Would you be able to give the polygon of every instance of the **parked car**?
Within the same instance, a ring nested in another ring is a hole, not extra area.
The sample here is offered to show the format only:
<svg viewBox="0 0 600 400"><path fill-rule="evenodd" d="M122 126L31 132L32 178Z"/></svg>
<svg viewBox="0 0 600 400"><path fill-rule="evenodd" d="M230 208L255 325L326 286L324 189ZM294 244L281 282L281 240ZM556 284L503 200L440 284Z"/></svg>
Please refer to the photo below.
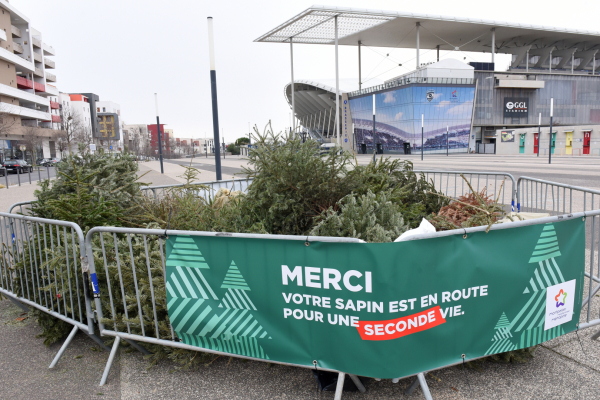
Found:
<svg viewBox="0 0 600 400"><path fill-rule="evenodd" d="M45 166L45 164L52 160L49 158L41 158L36 160L36 165Z"/></svg>
<svg viewBox="0 0 600 400"><path fill-rule="evenodd" d="M7 172L6 168L2 165L0 165L0 176L4 176L8 173Z"/></svg>
<svg viewBox="0 0 600 400"><path fill-rule="evenodd" d="M4 166L5 167L7 171L12 171L16 173L25 173L33 171L33 167L30 164L23 160L9 160L5 161Z"/></svg>
<svg viewBox="0 0 600 400"><path fill-rule="evenodd" d="M56 158L50 158L46 159L42 159L46 161L43 161L45 162L38 164L45 167L50 167L55 166L57 163L61 161L60 159Z"/></svg>

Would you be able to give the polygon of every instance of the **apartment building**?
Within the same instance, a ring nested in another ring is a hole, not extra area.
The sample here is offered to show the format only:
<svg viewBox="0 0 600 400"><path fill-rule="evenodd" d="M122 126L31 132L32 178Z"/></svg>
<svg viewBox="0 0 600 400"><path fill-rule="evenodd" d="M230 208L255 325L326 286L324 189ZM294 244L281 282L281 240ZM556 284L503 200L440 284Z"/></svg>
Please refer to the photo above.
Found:
<svg viewBox="0 0 600 400"><path fill-rule="evenodd" d="M55 68L55 62L50 58L56 54L54 48L43 41L41 32L31 26L29 18L19 11L6 0L0 0L0 159L13 157L33 161L37 158L55 156L53 130L60 126L61 120L58 101L59 92L55 85L57 78L51 71Z"/></svg>

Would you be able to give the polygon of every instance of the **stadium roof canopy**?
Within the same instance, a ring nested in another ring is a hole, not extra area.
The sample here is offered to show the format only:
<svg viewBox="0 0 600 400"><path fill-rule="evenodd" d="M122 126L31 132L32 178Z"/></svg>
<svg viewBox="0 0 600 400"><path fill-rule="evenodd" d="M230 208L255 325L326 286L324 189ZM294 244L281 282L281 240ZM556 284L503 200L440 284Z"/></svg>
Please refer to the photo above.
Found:
<svg viewBox="0 0 600 400"><path fill-rule="evenodd" d="M496 53L514 53L515 48L531 45L531 49L553 47L557 49L576 48L580 50L600 49L600 32L581 30L572 30L553 27L488 20L439 16L430 14L418 14L389 11L314 5L255 40L256 42L289 43L292 37L294 43L319 44L334 45L334 17L338 17L338 29L339 45L357 46L359 41L365 46L403 48L415 48L417 38L416 25L420 22L419 48L427 49L457 50L475 52L491 52L491 31L494 27Z"/></svg>

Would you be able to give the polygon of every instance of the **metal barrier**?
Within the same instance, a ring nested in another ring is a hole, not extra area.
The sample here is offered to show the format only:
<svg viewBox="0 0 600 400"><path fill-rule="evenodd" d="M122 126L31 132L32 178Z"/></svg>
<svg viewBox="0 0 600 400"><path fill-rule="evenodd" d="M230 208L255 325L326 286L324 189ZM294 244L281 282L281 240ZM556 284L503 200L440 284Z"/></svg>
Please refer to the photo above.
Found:
<svg viewBox="0 0 600 400"><path fill-rule="evenodd" d="M4 177L7 189L10 189L9 175L7 170L5 170ZM42 179L41 166L36 166L34 167L37 171L38 175L38 180L41 181ZM17 172L17 182L18 186L21 186L21 175L23 175L18 169ZM30 169L28 172L29 184L32 184L32 180L31 175L32 171ZM50 171L48 166L46 166L47 174L47 179L50 179Z"/></svg>
<svg viewBox="0 0 600 400"><path fill-rule="evenodd" d="M528 177L520 177L517 183L517 207L519 211L528 212L543 212L555 215L578 213L586 218L586 236L591 238L590 244L586 243L586 260L589 260L586 269L585 276L588 280L587 289L588 296L583 300L582 308L587 306L586 321L580 325L580 329L595 325L600 324L600 314L596 320L591 320L591 302L600 289L600 245L597 240L600 236L600 221L598 210L600 206L600 191L571 185L559 183ZM593 335L594 338L600 337L600 331ZM597 264L597 273L593 274Z"/></svg>
<svg viewBox="0 0 600 400"><path fill-rule="evenodd" d="M87 270L87 258L84 245L84 236L79 226L71 222L45 219L5 213L0 213L0 292L28 311L26 304L72 325L73 329L50 365L52 369L61 357L78 330L83 331L91 337L103 348L108 349L94 333L94 324L89 293L89 278Z"/></svg>
<svg viewBox="0 0 600 400"><path fill-rule="evenodd" d="M532 212L547 212L553 215L569 213L590 211L600 207L600 201L596 206L595 202L596 198L600 198L600 190L596 190L529 177L523 176L518 179L516 196L517 202L517 211Z"/></svg>
<svg viewBox="0 0 600 400"><path fill-rule="evenodd" d="M188 189L195 191L199 197L202 197L208 201L210 196L213 196L219 189L224 188L234 191L235 190L239 190L245 193L252 180L253 179L232 179L228 180L215 181L192 183L191 186L198 186L198 189ZM163 197L167 191L176 188L180 188L186 186L186 184L173 184L171 185L149 186L139 188L145 195L149 196L151 191L153 197L156 199Z"/></svg>
<svg viewBox="0 0 600 400"><path fill-rule="evenodd" d="M328 242L365 243L361 240L352 238L251 234L183 231L171 230L95 227L86 234L85 243L88 253L95 255L89 259L90 274L101 277L97 291L94 291L95 301L95 312L98 317L100 334L116 338L100 384L104 385L108 376L117 349L121 338L131 343L135 341L159 345L198 351L198 348L180 342L175 334L166 311L166 290L158 291L153 284L157 280L166 280L164 241L164 235L217 236L262 239L278 239ZM264 362L264 359L207 349L201 349L205 352L220 355L243 358ZM143 308L140 298L151 299L151 309ZM268 362L307 368L305 366L268 360ZM350 375L359 389L362 385L356 376ZM103 304L110 314L106 317L102 308ZM133 279L133 285L123 283L128 279Z"/></svg>
<svg viewBox="0 0 600 400"><path fill-rule="evenodd" d="M180 342L175 334L166 311L166 293L163 288L160 293L152 282L166 280L164 238L173 235L206 236L222 236L261 239L277 239L311 241L346 242L361 243L359 239L332 237L316 237L203 232L169 230L96 227L89 231L85 240L88 254L95 254L90 260L90 271L93 276L96 272L96 262L99 269L104 268L104 278L95 294L95 312L98 316L100 335L116 338L100 384L105 384L120 341L140 342L198 351L198 347L188 345ZM493 225L490 230L509 229L561 221L567 219L587 217L595 218L600 215L600 209L590 212L556 216L510 223ZM415 236L412 240L467 234L485 231L487 226L460 229ZM203 352L258 361L266 361L262 359L203 348ZM427 392L425 374L429 371L424 371L416 375L416 379L407 392L412 392L419 384ZM590 319L588 309L588 315L584 323L580 324L579 329L600 325L600 319ZM272 362L297 367L310 368L306 366L268 360ZM592 296L598 291L599 286L589 290ZM325 369L340 374L340 380L345 376L343 372ZM590 295L584 299L583 307L589 303ZM142 306L141 299L146 299L146 307ZM147 299L151 299L151 307L148 307ZM410 376L394 379L395 382ZM341 386L336 394L341 396ZM125 284L125 279L134 281ZM104 315L104 310L108 310L108 315ZM593 279L600 282L594 275Z"/></svg>
<svg viewBox="0 0 600 400"><path fill-rule="evenodd" d="M501 195L499 199L499 204L511 205L511 211L514 211L516 183L514 178L511 174L502 172L482 172L458 171L414 170L415 173L423 173L428 181L432 180L436 189L437 190L452 198L457 198L470 192L469 188L465 181L460 175L464 175L469 181L475 190L479 192L485 187L487 193L497 196L502 184ZM506 193L507 187L510 182L509 193Z"/></svg>

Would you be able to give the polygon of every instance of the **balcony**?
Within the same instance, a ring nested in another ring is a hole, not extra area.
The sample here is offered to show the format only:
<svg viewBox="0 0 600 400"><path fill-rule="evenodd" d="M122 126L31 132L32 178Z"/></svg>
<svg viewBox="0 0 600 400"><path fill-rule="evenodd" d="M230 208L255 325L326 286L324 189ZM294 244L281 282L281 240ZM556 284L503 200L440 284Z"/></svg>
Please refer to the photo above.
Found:
<svg viewBox="0 0 600 400"><path fill-rule="evenodd" d="M56 115L52 114L51 116L53 124L54 123L60 123L61 121L61 117L58 115Z"/></svg>
<svg viewBox="0 0 600 400"><path fill-rule="evenodd" d="M46 90L46 94L47 93L51 95L56 96L60 95L58 90L54 85L46 84L45 86Z"/></svg>
<svg viewBox="0 0 600 400"><path fill-rule="evenodd" d="M33 72L34 68L33 63L27 60L21 56L15 53L11 50L3 49L5 48L0 47L0 60L6 61L10 63L16 64L21 67L26 71Z"/></svg>
<svg viewBox="0 0 600 400"><path fill-rule="evenodd" d="M32 42L33 46L41 49L42 47L42 42L38 39L32 37Z"/></svg>
<svg viewBox="0 0 600 400"><path fill-rule="evenodd" d="M11 24L11 29L12 37L15 38L20 38L22 37L21 30L18 28L12 25Z"/></svg>
<svg viewBox="0 0 600 400"><path fill-rule="evenodd" d="M45 92L46 90L45 85L41 84L37 82L34 82L34 87L36 92Z"/></svg>
<svg viewBox="0 0 600 400"><path fill-rule="evenodd" d="M38 119L44 121L51 121L51 114L32 108L24 107L8 103L0 103L0 105L5 113L13 115L19 115L23 119Z"/></svg>
<svg viewBox="0 0 600 400"><path fill-rule="evenodd" d="M17 87L20 89L33 89L33 82L30 80L26 78L21 76L17 76L16 78L17 82Z"/></svg>
<svg viewBox="0 0 600 400"><path fill-rule="evenodd" d="M56 82L56 77L55 75L48 72L46 72L46 80L52 82Z"/></svg>
<svg viewBox="0 0 600 400"><path fill-rule="evenodd" d="M60 105L58 102L50 101L50 105L51 109L59 109Z"/></svg>
<svg viewBox="0 0 600 400"><path fill-rule="evenodd" d="M42 61L43 63L43 59L41 54L39 53L34 52L33 55L34 60L41 63Z"/></svg>
<svg viewBox="0 0 600 400"><path fill-rule="evenodd" d="M55 51L53 47L45 43L44 42L42 46L44 55L46 56L50 55L53 56L55 55Z"/></svg>
<svg viewBox="0 0 600 400"><path fill-rule="evenodd" d="M23 54L23 49L22 45L16 42L13 42L13 47L14 53L19 54Z"/></svg>
<svg viewBox="0 0 600 400"><path fill-rule="evenodd" d="M0 94L5 96L12 97L29 102L41 105L42 106L49 107L49 101L47 98L28 92L24 90L13 87L8 85L0 84ZM56 95L58 95L58 91L56 91Z"/></svg>
<svg viewBox="0 0 600 400"><path fill-rule="evenodd" d="M55 69L55 62L52 60L51 60L46 57L44 59L44 63L45 67L51 69Z"/></svg>
<svg viewBox="0 0 600 400"><path fill-rule="evenodd" d="M44 75L42 69L36 67L34 70L34 75L38 76L39 77L44 77Z"/></svg>

